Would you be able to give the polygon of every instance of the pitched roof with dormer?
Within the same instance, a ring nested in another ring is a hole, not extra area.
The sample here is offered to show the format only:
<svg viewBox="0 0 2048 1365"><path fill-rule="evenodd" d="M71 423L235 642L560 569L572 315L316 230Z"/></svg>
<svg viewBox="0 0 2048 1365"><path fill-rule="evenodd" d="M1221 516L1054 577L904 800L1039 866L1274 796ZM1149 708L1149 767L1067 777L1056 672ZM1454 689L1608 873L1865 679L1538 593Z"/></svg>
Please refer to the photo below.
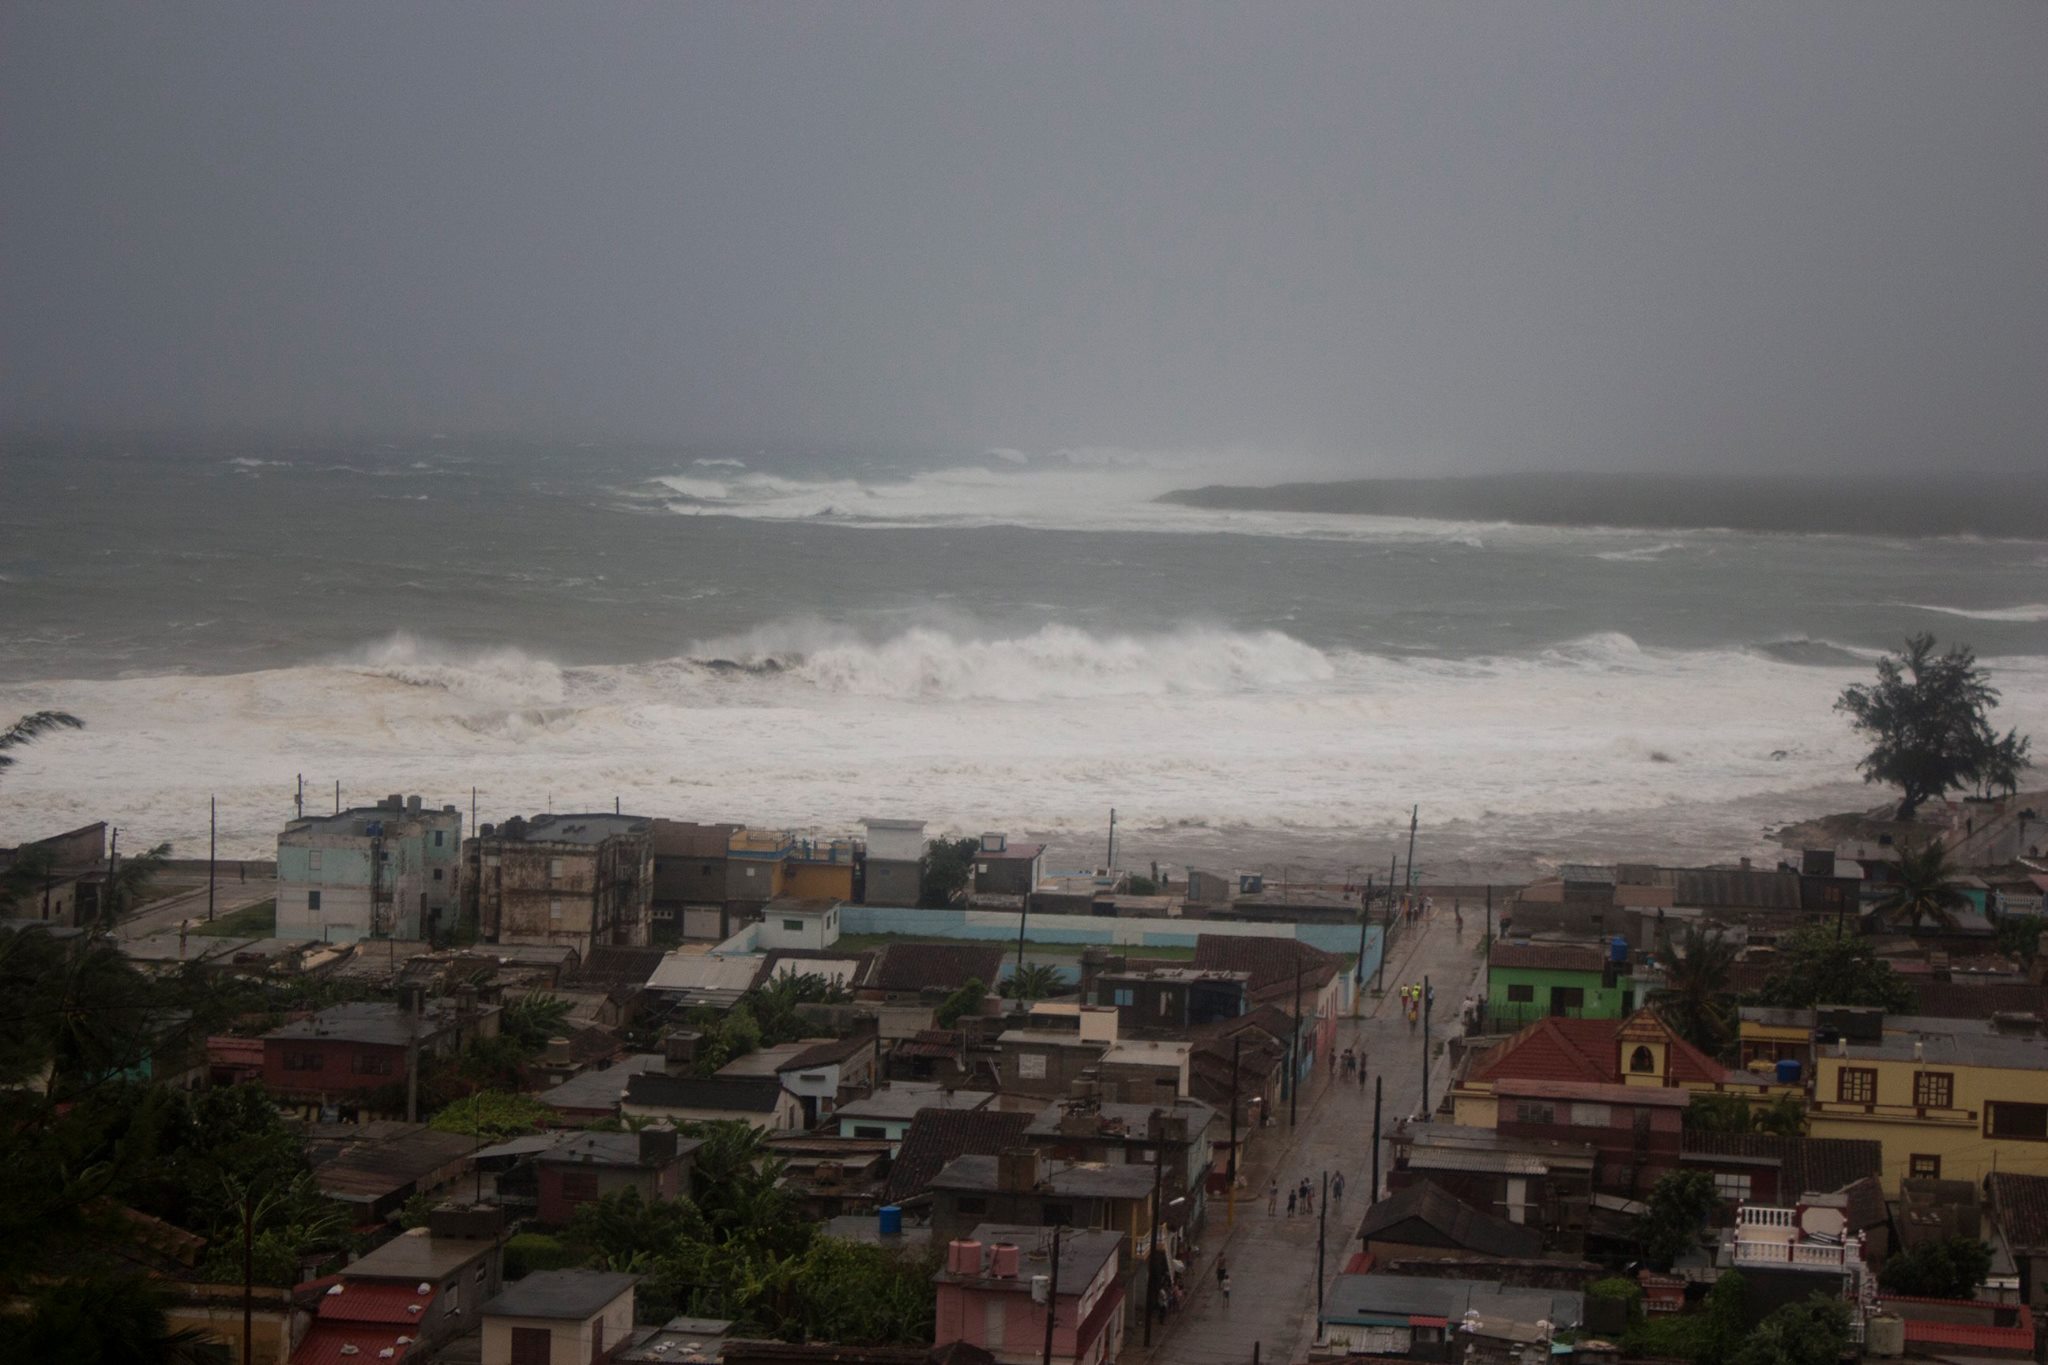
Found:
<svg viewBox="0 0 2048 1365"><path fill-rule="evenodd" d="M1468 1075L1467 1082L1482 1083L1505 1079L1616 1084L1627 1081L1622 1062L1622 1042L1659 1042L1666 1045L1665 1084L1719 1084L1727 1079L1729 1070L1673 1032L1653 1011L1643 1010L1623 1021L1552 1017L1542 1018L1476 1060Z"/></svg>

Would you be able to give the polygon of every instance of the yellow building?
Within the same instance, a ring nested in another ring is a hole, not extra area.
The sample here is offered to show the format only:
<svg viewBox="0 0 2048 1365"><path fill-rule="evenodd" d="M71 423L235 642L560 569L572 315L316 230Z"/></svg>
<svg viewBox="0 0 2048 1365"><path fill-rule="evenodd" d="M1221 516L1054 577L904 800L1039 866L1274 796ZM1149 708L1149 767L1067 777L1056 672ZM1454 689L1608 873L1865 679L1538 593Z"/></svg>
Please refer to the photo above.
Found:
<svg viewBox="0 0 2048 1365"><path fill-rule="evenodd" d="M2048 1039L2002 1033L1987 1021L1895 1017L1884 1020L1880 1038L1817 1043L1808 1129L1809 1136L1878 1140L1883 1146L1883 1183L1894 1194L1907 1176L1965 1180L1975 1184L1994 1171L2048 1176Z"/></svg>

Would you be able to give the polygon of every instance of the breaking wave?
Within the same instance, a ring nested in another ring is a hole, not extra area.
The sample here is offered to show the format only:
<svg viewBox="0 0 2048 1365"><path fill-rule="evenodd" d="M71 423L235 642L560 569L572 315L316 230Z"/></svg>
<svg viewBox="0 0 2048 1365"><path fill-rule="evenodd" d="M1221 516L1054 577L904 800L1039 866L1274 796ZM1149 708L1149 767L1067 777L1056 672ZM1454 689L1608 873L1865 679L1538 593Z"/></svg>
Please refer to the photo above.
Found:
<svg viewBox="0 0 2048 1365"><path fill-rule="evenodd" d="M1909 609L1989 622L2032 623L2048 622L2048 604L2035 603L2004 608L1972 609L1928 604L1899 603Z"/></svg>

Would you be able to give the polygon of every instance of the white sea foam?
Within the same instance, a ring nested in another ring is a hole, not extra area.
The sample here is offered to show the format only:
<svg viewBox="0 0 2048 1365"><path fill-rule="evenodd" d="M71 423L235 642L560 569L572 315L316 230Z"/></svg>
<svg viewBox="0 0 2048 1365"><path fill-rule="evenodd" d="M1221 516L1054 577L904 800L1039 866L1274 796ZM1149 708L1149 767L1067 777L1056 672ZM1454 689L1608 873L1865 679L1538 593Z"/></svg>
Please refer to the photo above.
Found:
<svg viewBox="0 0 2048 1365"><path fill-rule="evenodd" d="M1032 529L1249 535L1452 545L1486 550L1489 539L1548 544L1574 537L1613 538L1634 533L1391 517L1203 508L1156 501L1163 494L1233 470L1226 457L1152 457L1128 452L1087 450L1027 462L1013 452L991 453L1000 463L943 466L889 479L811 478L726 467L727 462L696 460L689 471L652 480L652 496L677 515L730 517L769 522L816 521L863 530L1020 526Z"/></svg>
<svg viewBox="0 0 2048 1365"><path fill-rule="evenodd" d="M2004 608L1972 609L1947 606L1909 603L1899 604L1915 610L1989 622L2036 623L2048 622L2048 604L2035 603Z"/></svg>
<svg viewBox="0 0 2048 1365"><path fill-rule="evenodd" d="M951 829L1091 830L1112 803L1131 828L1245 828L1330 838L1387 827L1396 808L1421 799L1435 816L1513 829L1518 839L1570 839L1583 812L1641 820L1646 852L1655 852L1657 811L1675 802L1761 799L1850 777L1858 746L1829 708L1841 685L1868 668L1811 666L1755 650L1665 651L1610 633L1523 655L1462 660L1397 658L1317 647L1287 635L1194 625L1155 634L1098 635L1057 627L1014 636L924 626L875 641L800 623L649 663L572 667L509 650L465 652L400 637L322 665L227 676L78 681L0 688L0 715L62 704L89 724L39 745L0 787L0 843L104 817L146 839L203 840L209 793L221 796L224 849L255 857L272 846L299 773L323 793L339 777L349 799L405 790L453 801L475 784L485 820L541 809L610 808L838 829L870 813L914 814ZM2048 722L2048 659L1995 660L2007 722L2038 731Z"/></svg>
<svg viewBox="0 0 2048 1365"><path fill-rule="evenodd" d="M1683 542L1659 542L1648 545L1613 549L1597 552L1594 557L1603 560L1617 562L1641 562L1654 561L1685 548Z"/></svg>

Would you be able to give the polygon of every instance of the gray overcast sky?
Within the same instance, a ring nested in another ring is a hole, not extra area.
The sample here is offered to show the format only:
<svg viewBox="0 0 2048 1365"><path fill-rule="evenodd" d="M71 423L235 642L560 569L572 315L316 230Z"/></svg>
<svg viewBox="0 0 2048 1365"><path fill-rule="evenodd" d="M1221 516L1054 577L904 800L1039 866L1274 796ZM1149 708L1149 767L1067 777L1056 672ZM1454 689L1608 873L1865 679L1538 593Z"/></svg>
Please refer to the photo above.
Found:
<svg viewBox="0 0 2048 1365"><path fill-rule="evenodd" d="M266 4L11 4L0 10L0 418L10 422L518 431L855 448L1241 448L1354 469L2042 466L2048 404L2048 3L1764 3L1198 4Z"/></svg>

